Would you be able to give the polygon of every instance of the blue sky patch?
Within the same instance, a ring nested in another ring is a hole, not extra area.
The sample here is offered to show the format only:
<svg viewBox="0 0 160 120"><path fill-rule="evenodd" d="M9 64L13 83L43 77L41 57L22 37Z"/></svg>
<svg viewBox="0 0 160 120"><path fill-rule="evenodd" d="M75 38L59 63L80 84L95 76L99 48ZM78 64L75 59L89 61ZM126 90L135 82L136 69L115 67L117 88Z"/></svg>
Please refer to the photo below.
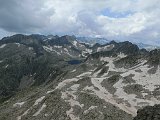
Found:
<svg viewBox="0 0 160 120"><path fill-rule="evenodd" d="M113 18L124 18L130 15L134 14L134 13L130 11L120 12L114 12L107 8L103 10L102 9L101 14L104 14L102 15L107 16Z"/></svg>

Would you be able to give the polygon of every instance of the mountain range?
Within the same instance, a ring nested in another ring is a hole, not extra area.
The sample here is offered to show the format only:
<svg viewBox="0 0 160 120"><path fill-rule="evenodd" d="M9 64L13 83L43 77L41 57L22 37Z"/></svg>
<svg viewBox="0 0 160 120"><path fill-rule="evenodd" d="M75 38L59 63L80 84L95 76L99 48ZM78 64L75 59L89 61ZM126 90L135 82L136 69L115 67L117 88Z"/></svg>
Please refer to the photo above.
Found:
<svg viewBox="0 0 160 120"><path fill-rule="evenodd" d="M88 43L90 38L78 37L66 35L64 36L57 36L49 35L49 36L33 34L34 35L27 35L17 34L12 36L3 38L0 42L0 120L134 120L159 120L159 108L160 100L160 51L159 49L149 50L127 41L122 42L112 41L100 38L96 39L93 39L92 44ZM101 43L97 41L104 41ZM155 106L153 107L147 107L149 106ZM157 112L154 112L156 108Z"/></svg>
<svg viewBox="0 0 160 120"><path fill-rule="evenodd" d="M89 37L77 37L77 39L78 41L83 43L83 42L90 45L94 45L94 44L98 43L102 45L106 44L107 43L111 42L112 41L105 38L101 38ZM134 44L136 44L140 49L144 49L143 48L149 51L156 49L160 49L160 46L156 45L158 46L154 45L153 45L141 43L136 42L138 43L135 42ZM116 42L121 42L117 40L116 40Z"/></svg>

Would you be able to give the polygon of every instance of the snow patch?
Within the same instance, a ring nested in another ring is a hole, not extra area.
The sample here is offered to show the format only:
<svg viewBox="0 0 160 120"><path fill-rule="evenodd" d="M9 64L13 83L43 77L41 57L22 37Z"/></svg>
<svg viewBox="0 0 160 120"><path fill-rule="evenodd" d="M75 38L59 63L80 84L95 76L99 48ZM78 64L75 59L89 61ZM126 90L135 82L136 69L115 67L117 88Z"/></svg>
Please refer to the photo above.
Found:
<svg viewBox="0 0 160 120"><path fill-rule="evenodd" d="M44 103L41 107L33 116L38 116L39 115L42 110L43 112L44 107L45 109L47 105Z"/></svg>
<svg viewBox="0 0 160 120"><path fill-rule="evenodd" d="M61 46L53 46L54 48L58 48L58 49L63 47Z"/></svg>
<svg viewBox="0 0 160 120"><path fill-rule="evenodd" d="M72 107L77 105L78 106L82 107L81 108L85 105L84 104L80 104L77 100L77 96L74 94L77 90L79 86L79 84L75 84L70 87L71 90L63 92L61 92L62 96L61 94L61 98L65 100L65 102L68 102L70 104L71 108L69 111L66 111L67 116L69 116L71 120L79 120L79 117L76 117L74 114L73 115L74 111Z"/></svg>
<svg viewBox="0 0 160 120"><path fill-rule="evenodd" d="M94 109L98 107L96 106L93 106L89 107L89 109L84 111L84 114L87 114L89 111Z"/></svg>
<svg viewBox="0 0 160 120"><path fill-rule="evenodd" d="M25 102L20 102L13 104L13 107L22 107L23 106Z"/></svg>
<svg viewBox="0 0 160 120"><path fill-rule="evenodd" d="M106 66L110 67L109 68L107 73L103 75L103 77L107 75L108 75L109 70L110 71L121 72L125 72L128 70L124 68L116 68L113 62L118 59L120 59L118 57L114 58L115 57L101 57L100 60L103 61L108 62L108 64Z"/></svg>
<svg viewBox="0 0 160 120"><path fill-rule="evenodd" d="M75 69L71 71L71 73L76 72L76 69Z"/></svg>
<svg viewBox="0 0 160 120"><path fill-rule="evenodd" d="M49 90L51 91L47 91L46 94L49 94L55 91L53 90Z"/></svg>
<svg viewBox="0 0 160 120"><path fill-rule="evenodd" d="M125 77L131 74L134 74L134 77L131 78L134 79L136 83L142 85L143 87L144 88L149 90L150 91L155 91L153 90L157 88L157 85L160 85L160 77L159 72L160 74L160 70L159 66L155 74L150 75L148 72L149 68L150 69L148 65L142 65L146 62L145 61L140 64L132 68L126 72L120 75L123 77ZM143 72L139 72L141 73L135 71L136 69L137 68Z"/></svg>
<svg viewBox="0 0 160 120"><path fill-rule="evenodd" d="M100 90L95 90L93 86L91 87L84 88L92 91L93 91L95 95L99 97L100 99L104 99L105 101L110 103L116 106L127 113L128 113L134 116L136 115L136 111L130 108L131 107L124 106L126 105L119 103L121 104L117 103L112 94L109 93L105 88L101 86L101 81L103 80L97 80L100 78L91 78L91 81L93 85L99 89ZM103 79L105 79L104 77Z"/></svg>
<svg viewBox="0 0 160 120"><path fill-rule="evenodd" d="M35 106L39 104L41 102L42 102L45 97L46 96L41 96L43 97L38 98L35 102L33 106Z"/></svg>
<svg viewBox="0 0 160 120"><path fill-rule="evenodd" d="M71 120L80 120L78 116L77 118L74 114L74 111L72 107L69 111L66 111L67 116L69 116Z"/></svg>
<svg viewBox="0 0 160 120"><path fill-rule="evenodd" d="M48 52L54 52L58 55L62 55L60 53L55 50L50 46L43 46L44 49Z"/></svg>
<svg viewBox="0 0 160 120"><path fill-rule="evenodd" d="M33 47L30 47L27 49L32 50L33 50Z"/></svg>
<svg viewBox="0 0 160 120"><path fill-rule="evenodd" d="M8 64L4 67L7 68L8 68L9 65Z"/></svg>
<svg viewBox="0 0 160 120"><path fill-rule="evenodd" d="M128 56L123 53L120 53L120 55L119 53L117 57L120 58L124 58Z"/></svg>
<svg viewBox="0 0 160 120"><path fill-rule="evenodd" d="M77 41L73 41L73 44L76 48L77 46L78 41L77 43Z"/></svg>
<svg viewBox="0 0 160 120"><path fill-rule="evenodd" d="M114 47L114 45L112 44L110 45L108 45L103 47L99 47L97 48L97 52L104 51L109 51L113 49Z"/></svg>
<svg viewBox="0 0 160 120"><path fill-rule="evenodd" d="M17 117L17 120L21 120L23 116L27 115L30 109L29 109L25 111L22 115Z"/></svg>
<svg viewBox="0 0 160 120"><path fill-rule="evenodd" d="M67 48L64 48L64 51L69 52Z"/></svg>
<svg viewBox="0 0 160 120"><path fill-rule="evenodd" d="M20 43L14 43L19 47L20 47Z"/></svg>
<svg viewBox="0 0 160 120"><path fill-rule="evenodd" d="M3 48L7 45L5 44L4 44L0 46L0 48Z"/></svg>
<svg viewBox="0 0 160 120"><path fill-rule="evenodd" d="M77 78L73 78L71 79L67 79L59 83L57 87L54 89L60 89L69 83L74 81L78 81L78 79Z"/></svg>
<svg viewBox="0 0 160 120"><path fill-rule="evenodd" d="M139 106L141 107L149 105L152 106L155 104L160 104L160 100L159 102L156 98L151 98L150 100L138 98L136 96L138 95L132 94L128 94L124 91L123 87L126 86L127 86L127 85L123 83L123 79L120 79L117 83L112 86L115 87L117 89L115 93L113 94L115 95L119 98L121 98L125 101L126 101L131 105L130 110L134 111L136 114L137 108L135 107ZM141 103L145 103L146 104L141 104Z"/></svg>
<svg viewBox="0 0 160 120"><path fill-rule="evenodd" d="M79 79L79 77L90 76L90 74L93 72L85 72L77 76Z"/></svg>

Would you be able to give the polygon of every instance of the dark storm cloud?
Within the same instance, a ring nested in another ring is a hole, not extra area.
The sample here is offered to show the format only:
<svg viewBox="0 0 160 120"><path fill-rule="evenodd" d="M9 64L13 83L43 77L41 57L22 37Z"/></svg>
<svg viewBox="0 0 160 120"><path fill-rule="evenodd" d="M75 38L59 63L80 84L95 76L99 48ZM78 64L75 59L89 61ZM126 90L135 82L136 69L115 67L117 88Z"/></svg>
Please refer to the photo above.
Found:
<svg viewBox="0 0 160 120"><path fill-rule="evenodd" d="M36 2L32 0L1 0L0 3L0 28L1 28L7 31L12 32L19 32L23 33L28 32L32 32L36 31L36 30L46 26L49 21L50 16L54 13L54 10L52 9L45 8L45 6L42 0L39 0Z"/></svg>

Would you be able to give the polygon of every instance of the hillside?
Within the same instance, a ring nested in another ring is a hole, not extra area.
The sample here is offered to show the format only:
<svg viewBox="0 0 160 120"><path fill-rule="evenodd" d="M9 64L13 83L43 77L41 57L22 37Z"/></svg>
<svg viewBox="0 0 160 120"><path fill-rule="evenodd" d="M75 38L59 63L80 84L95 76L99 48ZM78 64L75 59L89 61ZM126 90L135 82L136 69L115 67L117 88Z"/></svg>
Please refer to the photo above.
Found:
<svg viewBox="0 0 160 120"><path fill-rule="evenodd" d="M87 44L79 42L75 36L60 36L28 35L24 35L18 34L13 36L3 38L0 42L0 120L54 120L132 120L137 114L137 110L138 110L147 106L152 106L156 104L160 104L159 89L160 91L160 67L159 69L160 61L160 50L157 49L150 51L143 49L139 49L138 46L127 41L123 42L119 42L111 41L103 45L97 43L91 46Z"/></svg>

